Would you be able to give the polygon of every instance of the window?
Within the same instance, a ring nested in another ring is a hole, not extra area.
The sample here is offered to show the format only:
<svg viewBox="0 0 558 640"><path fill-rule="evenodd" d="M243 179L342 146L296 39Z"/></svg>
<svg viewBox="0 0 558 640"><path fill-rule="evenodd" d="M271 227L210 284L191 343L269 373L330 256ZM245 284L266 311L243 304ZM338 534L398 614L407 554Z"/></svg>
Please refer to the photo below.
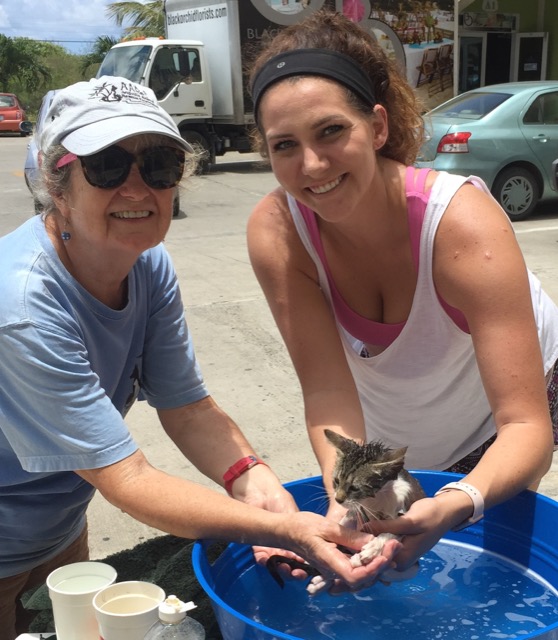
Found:
<svg viewBox="0 0 558 640"><path fill-rule="evenodd" d="M7 95L0 95L0 107L15 107L16 103L15 99L11 96Z"/></svg>
<svg viewBox="0 0 558 640"><path fill-rule="evenodd" d="M510 94L500 93L476 92L461 95L433 110L432 115L467 118L475 120L485 116L510 98Z"/></svg>
<svg viewBox="0 0 558 640"><path fill-rule="evenodd" d="M530 106L525 115L523 120L524 124L549 124L554 125L558 124L558 92L549 92L538 96Z"/></svg>
<svg viewBox="0 0 558 640"><path fill-rule="evenodd" d="M175 88L177 84L184 82L188 84L202 81L199 53L198 49L188 49L178 47L161 47L157 52L150 75L149 85L154 91L158 99L162 99L167 95Z"/></svg>
<svg viewBox="0 0 558 640"><path fill-rule="evenodd" d="M98 71L97 78L103 75L123 77L140 84L144 74L145 66L151 51L151 47L147 45L139 45L135 46L115 47L109 50Z"/></svg>

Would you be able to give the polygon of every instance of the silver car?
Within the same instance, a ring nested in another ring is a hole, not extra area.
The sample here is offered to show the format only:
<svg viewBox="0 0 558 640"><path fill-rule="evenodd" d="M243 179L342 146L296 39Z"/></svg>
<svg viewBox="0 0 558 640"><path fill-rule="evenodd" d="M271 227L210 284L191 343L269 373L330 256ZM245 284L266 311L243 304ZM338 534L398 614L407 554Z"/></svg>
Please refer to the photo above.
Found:
<svg viewBox="0 0 558 640"><path fill-rule="evenodd" d="M38 178L39 168L38 160L39 148L39 142L46 114L54 96L57 90L49 90L43 98L39 110L34 128L33 136L28 145L24 168L24 175L26 184L33 195L33 186ZM40 213L40 204L35 199L35 209L36 213Z"/></svg>
<svg viewBox="0 0 558 640"><path fill-rule="evenodd" d="M511 220L516 221L530 216L541 197L556 197L553 163L558 156L558 81L508 83L487 86L464 93L442 104L424 116L427 138L415 165L465 175L476 175L484 180Z"/></svg>

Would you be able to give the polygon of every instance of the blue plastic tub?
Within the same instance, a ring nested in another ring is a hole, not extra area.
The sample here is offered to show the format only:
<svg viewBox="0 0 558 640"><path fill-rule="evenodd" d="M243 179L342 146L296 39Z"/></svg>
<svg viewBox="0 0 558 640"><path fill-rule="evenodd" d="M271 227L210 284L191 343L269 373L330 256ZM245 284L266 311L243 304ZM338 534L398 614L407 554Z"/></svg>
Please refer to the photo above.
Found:
<svg viewBox="0 0 558 640"><path fill-rule="evenodd" d="M282 591L263 568L254 566L251 547L233 543L211 564L208 559L209 541L200 541L194 546L193 565L198 580L210 598L224 640L254 640L328 638L336 640L414 638L469 638L473 639L508 638L558 640L558 503L534 492L524 492L506 503L490 509L479 523L459 532L450 532L434 549L453 549L504 563L498 574L504 578L498 586L489 571L483 579L484 560L472 564L481 568L474 579L464 571L467 589L463 604L478 617L444 619L436 600L429 600L428 585L424 588L414 580L389 587L379 584L359 594L346 596L353 599L348 605L324 593L310 599L299 582L289 581ZM286 484L301 510L320 512L325 507L322 479L315 477ZM367 625L364 630L340 633L324 621L333 615L317 609L322 606L334 606L333 618L342 614L356 620L374 607L387 617L386 627ZM527 621L516 636L505 629L493 629L482 622L487 605L499 600L510 600L510 611L505 617ZM443 485L462 476L438 472L414 472L429 496ZM304 635L292 635L288 624L282 623L293 617L316 617L319 631ZM545 615L534 621L532 612L526 609L525 602L538 604L539 599ZM382 600L385 596L395 599L398 613L390 618ZM541 583L547 587L546 597L531 597L530 580L538 589ZM412 631L397 631L401 616L411 625ZM443 553L435 559L438 565L437 581L443 572ZM468 635L459 635L452 629L455 624L462 632L466 623ZM476 595L484 608L474 608ZM451 596L459 599L462 585ZM398 598L396 589L406 589ZM424 624L432 624L432 629L423 629ZM446 583L442 590L451 591Z"/></svg>

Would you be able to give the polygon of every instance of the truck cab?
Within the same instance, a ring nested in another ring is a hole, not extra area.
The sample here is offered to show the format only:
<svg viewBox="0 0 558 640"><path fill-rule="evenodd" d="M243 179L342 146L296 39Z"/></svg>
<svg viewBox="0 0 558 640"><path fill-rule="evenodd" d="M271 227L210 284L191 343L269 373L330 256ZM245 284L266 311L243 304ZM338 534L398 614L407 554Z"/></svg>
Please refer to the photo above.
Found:
<svg viewBox="0 0 558 640"><path fill-rule="evenodd" d="M176 123L184 139L200 151L199 171L204 172L210 169L216 158L228 152L252 153L252 136L255 125L247 82L246 70L256 46L264 31L280 27L263 14L278 12L268 7L264 13L248 0L164 0L165 18L165 38L142 38L120 43L112 47L101 64L98 75L113 75L123 77L153 89L161 106L167 111ZM265 4L264 0L258 0L257 4Z"/></svg>
<svg viewBox="0 0 558 640"><path fill-rule="evenodd" d="M212 97L211 84L206 66L202 43L195 41L164 40L157 38L147 38L117 44L110 50L100 66L97 76L108 75L125 77L133 81L152 88L162 107L173 117L178 126L184 118L198 118L202 120L212 118Z"/></svg>
<svg viewBox="0 0 558 640"><path fill-rule="evenodd" d="M144 38L120 43L111 48L104 59L97 73L97 78L105 75L125 77L137 83L152 88L160 104L171 116L181 131L182 136L206 154L208 163L212 161L215 155L214 144L208 132L208 124L213 116L212 86L206 61L203 42L152 38Z"/></svg>

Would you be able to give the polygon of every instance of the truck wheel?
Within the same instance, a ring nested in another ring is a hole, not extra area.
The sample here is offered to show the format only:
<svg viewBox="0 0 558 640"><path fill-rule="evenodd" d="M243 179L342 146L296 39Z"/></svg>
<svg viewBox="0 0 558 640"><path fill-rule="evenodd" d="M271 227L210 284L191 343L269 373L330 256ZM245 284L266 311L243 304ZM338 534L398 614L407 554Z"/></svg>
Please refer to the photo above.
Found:
<svg viewBox="0 0 558 640"><path fill-rule="evenodd" d="M212 161L209 143L203 135L196 131L187 131L183 133L184 139L191 145L198 156L198 163L196 171L197 174L204 174L209 172Z"/></svg>
<svg viewBox="0 0 558 640"><path fill-rule="evenodd" d="M497 177L493 185L492 194L502 207L512 222L525 219L532 213L536 206L540 197L538 184L536 179L532 172L524 168L512 166L501 172Z"/></svg>
<svg viewBox="0 0 558 640"><path fill-rule="evenodd" d="M172 217L174 218L179 216L180 212L180 197L178 193L177 193L173 201L173 206Z"/></svg>

